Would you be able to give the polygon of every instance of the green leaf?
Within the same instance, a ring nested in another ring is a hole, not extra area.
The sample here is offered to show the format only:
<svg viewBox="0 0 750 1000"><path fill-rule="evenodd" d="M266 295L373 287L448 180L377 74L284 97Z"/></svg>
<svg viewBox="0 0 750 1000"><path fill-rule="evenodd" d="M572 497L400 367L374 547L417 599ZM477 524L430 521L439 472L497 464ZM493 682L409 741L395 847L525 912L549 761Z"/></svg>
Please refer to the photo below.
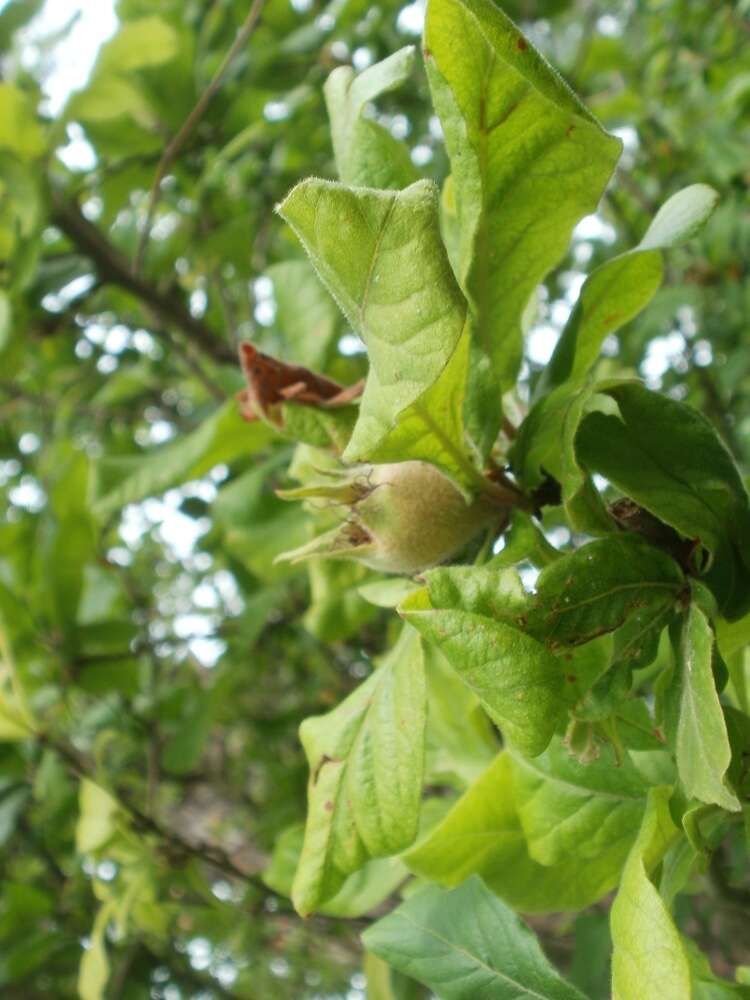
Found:
<svg viewBox="0 0 750 1000"><path fill-rule="evenodd" d="M527 559L534 566L540 568L548 565L556 559L561 558L561 553L548 542L545 535L530 516L516 507L511 513L510 523L503 535L503 547L498 554L494 556L489 565L493 567L513 567Z"/></svg>
<svg viewBox="0 0 750 1000"><path fill-rule="evenodd" d="M329 182L312 179L297 185L278 210L300 238L318 273L368 347L370 370L355 430L343 457L351 462L365 459L395 427L399 415L418 399L435 383L456 350L464 325L465 304L451 272L438 227L436 188L430 182L419 182L398 193L361 189L351 190Z"/></svg>
<svg viewBox="0 0 750 1000"><path fill-rule="evenodd" d="M6 292L0 289L0 351L4 350L10 339L12 331L12 311L9 297Z"/></svg>
<svg viewBox="0 0 750 1000"><path fill-rule="evenodd" d="M514 787L516 806L531 857L547 867L574 858L595 859L606 851L621 847L623 859L637 835L643 816L648 785L626 752L619 767L614 766L613 756L606 752L596 760L582 765L573 758L558 737L542 755L531 761L513 753Z"/></svg>
<svg viewBox="0 0 750 1000"><path fill-rule="evenodd" d="M309 764L308 811L304 842L292 894L295 907L302 915L318 909L340 890L347 876L362 867L368 859L398 853L411 844L417 833L424 764L425 691L421 650L418 638L409 627L373 675L328 715L306 719L299 731Z"/></svg>
<svg viewBox="0 0 750 1000"><path fill-rule="evenodd" d="M440 581L448 579L432 573L427 575L429 590L421 591L403 601L399 611L426 639L436 644L465 683L476 695L485 710L513 744L529 755L538 754L546 747L561 715L563 676L560 664L541 644L518 629L480 613L436 606L430 601L441 597ZM470 572L463 576L464 596L473 595L475 583Z"/></svg>
<svg viewBox="0 0 750 1000"><path fill-rule="evenodd" d="M358 406L350 405L328 409L288 401L279 405L279 420L278 424L271 419L266 422L276 433L289 440L322 449L331 449L340 454L345 449L350 438L358 416Z"/></svg>
<svg viewBox="0 0 750 1000"><path fill-rule="evenodd" d="M96 72L112 72L125 73L140 69L162 65L175 57L178 51L179 37L175 29L159 16L148 16L122 22L116 35L103 46L97 61Z"/></svg>
<svg viewBox="0 0 750 1000"><path fill-rule="evenodd" d="M599 635L616 630L632 617L637 621L652 621L654 616L664 616L673 607L684 582L683 573L673 559L635 535L622 533L599 539L559 558L544 569L537 580L536 593L531 601L524 628L551 649L586 643Z"/></svg>
<svg viewBox="0 0 750 1000"><path fill-rule="evenodd" d="M613 944L613 996L619 1000L642 1000L653 997L662 1000L684 1000L691 995L690 968L679 934L663 901L648 874L650 866L648 856L656 842L672 838L676 831L669 814L668 801L672 790L656 786L650 792L648 805L638 837L627 860L619 890L611 911L611 929Z"/></svg>
<svg viewBox="0 0 750 1000"><path fill-rule="evenodd" d="M0 81L0 149L8 149L23 161L31 161L42 155L46 147L46 143L44 133L37 121L35 110L26 94L12 84Z"/></svg>
<svg viewBox="0 0 750 1000"><path fill-rule="evenodd" d="M428 706L426 735L427 775L428 783L437 784L443 783L456 784L462 789L476 779L491 761L498 749L497 740L490 723L477 698L450 666L436 647L427 644L424 651Z"/></svg>
<svg viewBox="0 0 750 1000"><path fill-rule="evenodd" d="M674 194L657 212L639 246L640 250L665 249L679 245L687 241L699 232L715 208L719 198L718 192L708 185L699 183L689 186Z"/></svg>
<svg viewBox="0 0 750 1000"><path fill-rule="evenodd" d="M384 126L362 115L366 105L381 95L402 85L411 75L415 59L415 48L408 45L356 75L350 66L340 66L329 75L324 88L338 173L341 181L350 186L390 189L401 189L418 180L419 174L412 162L407 147L393 137Z"/></svg>
<svg viewBox="0 0 750 1000"><path fill-rule="evenodd" d="M348 877L338 892L326 903L319 907L319 912L327 915L354 918L362 916L381 904L408 877L408 870L397 858L379 858L368 862L359 870ZM263 873L263 880L274 892L287 897L291 896L294 875L298 865L304 838L304 825L296 824L283 831L276 841L270 863Z"/></svg>
<svg viewBox="0 0 750 1000"><path fill-rule="evenodd" d="M90 938L89 946L85 950L79 966L78 987L78 994L81 1000L103 1000L105 987L109 978L110 969L105 942L105 933L116 904L112 901L101 906L95 919Z"/></svg>
<svg viewBox="0 0 750 1000"><path fill-rule="evenodd" d="M29 788L25 786L13 788L12 785L10 789L0 788L0 847L4 847L7 842L16 830L18 820L22 815L29 798Z"/></svg>
<svg viewBox="0 0 750 1000"><path fill-rule="evenodd" d="M240 416L236 402L232 400L218 409L189 435L140 455L106 456L95 463L92 490L92 506L96 514L102 517L108 516L127 504L137 502L148 496L160 494L171 487L202 476L216 465L231 461L243 455L249 455L265 447L273 437L273 431L260 421L249 424Z"/></svg>
<svg viewBox="0 0 750 1000"><path fill-rule="evenodd" d="M517 1000L524 997L549 1000L584 1000L583 995L561 977L545 957L536 939L515 913L490 893L479 877L474 877L452 892L430 886L412 896L397 909L367 930L363 936L365 947L398 969L425 983L444 1000Z"/></svg>
<svg viewBox="0 0 750 1000"><path fill-rule="evenodd" d="M95 122L106 121L127 115L139 124L150 128L159 121L134 74L141 70L158 67L175 59L179 50L179 36L175 29L162 18L152 15L123 22L115 36L102 47L88 85L83 91L74 93L66 108L66 117Z"/></svg>
<svg viewBox="0 0 750 1000"><path fill-rule="evenodd" d="M475 492L482 478L468 452L464 430L463 407L468 372L470 343L468 334L464 333L453 355L436 382L401 414L397 424L368 455L373 462L389 462L416 459L430 462L451 478L467 497Z"/></svg>
<svg viewBox="0 0 750 1000"><path fill-rule="evenodd" d="M565 253L573 226L583 216L594 211L619 155L620 143L607 134L519 30L490 0L430 0L425 27L425 56L434 105L442 123L451 163L460 234L458 269L460 283L469 300L475 336L492 361L500 392L513 385L521 357L521 318L532 292Z"/></svg>
<svg viewBox="0 0 750 1000"><path fill-rule="evenodd" d="M621 418L592 412L582 421L576 440L577 453L584 466L605 476L620 490L685 537L698 540L714 559L716 566L706 580L727 617L737 617L746 610L750 592L750 574L742 560L750 545L750 514L745 486L729 453L706 418L690 406L651 392L637 382L599 388L617 401Z"/></svg>
<svg viewBox="0 0 750 1000"><path fill-rule="evenodd" d="M340 326L340 315L335 303L322 286L313 268L307 260L291 260L276 263L265 272L273 283L274 295L277 307L275 325L281 333L288 351L288 359L297 364L316 370L324 368L334 345L334 341Z"/></svg>
<svg viewBox="0 0 750 1000"><path fill-rule="evenodd" d="M712 672L713 632L705 615L696 603L692 601L684 617L675 647L675 671L671 685L665 695L665 708L668 730L674 741L679 777L688 797L715 804L732 811L739 811L740 803L726 785L726 776L732 757L727 728Z"/></svg>
<svg viewBox="0 0 750 1000"><path fill-rule="evenodd" d="M311 589L310 605L304 617L305 627L315 636L325 642L339 641L354 635L377 614L376 609L361 596L358 586L367 574L365 568L354 562L338 562L313 559L307 566Z"/></svg>
<svg viewBox="0 0 750 1000"><path fill-rule="evenodd" d="M25 693L14 659L2 618L0 616L0 742L13 742L26 739L33 735L35 729L34 720L29 710ZM4 596L2 588L0 586L0 599Z"/></svg>
<svg viewBox="0 0 750 1000"><path fill-rule="evenodd" d="M531 857L516 804L516 766L509 753L500 754L459 800L440 823L403 856L407 866L416 874L448 886L457 885L473 873L480 874L490 888L510 905L523 912L542 912L578 910L605 896L617 883L630 846L624 837L607 846L599 855L585 858L575 855L552 865L542 865ZM653 848L665 850L669 843L660 843Z"/></svg>
<svg viewBox="0 0 750 1000"><path fill-rule="evenodd" d="M613 258L596 268L586 280L575 307L536 389L537 396L569 379L578 379L585 375L596 360L605 337L628 322L648 305L661 283L663 270L661 251L685 242L699 230L713 211L718 199L718 192L704 184L695 184L684 189L673 196L660 208L640 243L632 250Z"/></svg>
<svg viewBox="0 0 750 1000"><path fill-rule="evenodd" d="M388 608L394 608L398 605L410 594L421 588L409 578L396 577L373 581L358 587L359 594L367 601L377 607Z"/></svg>
<svg viewBox="0 0 750 1000"><path fill-rule="evenodd" d="M79 789L79 816L75 832L76 849L81 855L99 850L108 843L116 831L117 818L120 811L119 804L108 791L88 778L82 778Z"/></svg>
<svg viewBox="0 0 750 1000"><path fill-rule="evenodd" d="M592 398L601 386L606 387L610 382L598 384L585 380L565 383L540 400L532 409L520 427L518 437L511 451L511 455L514 471L526 489L532 489L543 482L545 474L549 474L560 484L567 517L574 529L593 535L611 532L612 522L585 469L580 466L575 447L576 436L587 409L592 405Z"/></svg>

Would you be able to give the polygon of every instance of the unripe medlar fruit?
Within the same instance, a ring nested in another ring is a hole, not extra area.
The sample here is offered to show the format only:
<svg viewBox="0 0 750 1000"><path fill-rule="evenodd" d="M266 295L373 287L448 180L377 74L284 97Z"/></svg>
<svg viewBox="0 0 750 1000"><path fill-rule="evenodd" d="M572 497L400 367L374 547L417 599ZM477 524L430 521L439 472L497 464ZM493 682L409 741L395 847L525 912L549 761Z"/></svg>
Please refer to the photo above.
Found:
<svg viewBox="0 0 750 1000"><path fill-rule="evenodd" d="M280 557L294 562L314 557L355 559L367 566L383 572L412 575L443 562L455 554L483 529L493 523L502 524L507 520L509 508L488 497L480 497L468 503L453 483L434 466L426 462L413 460L399 463L356 466L333 482L282 492L286 498L325 498L345 504L346 519L341 525L300 548Z"/></svg>

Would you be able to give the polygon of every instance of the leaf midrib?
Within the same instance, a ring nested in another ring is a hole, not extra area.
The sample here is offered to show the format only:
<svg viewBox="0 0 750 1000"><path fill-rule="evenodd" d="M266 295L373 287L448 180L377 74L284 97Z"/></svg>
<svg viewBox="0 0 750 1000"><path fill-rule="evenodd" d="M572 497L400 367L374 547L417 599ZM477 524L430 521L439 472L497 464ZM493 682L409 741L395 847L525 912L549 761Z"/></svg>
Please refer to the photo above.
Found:
<svg viewBox="0 0 750 1000"><path fill-rule="evenodd" d="M406 913L401 913L400 916L417 930L434 938L452 950L467 958L471 964L487 970L494 978L508 984L514 988L521 990L523 996L532 997L538 1000L550 1000L549 994L542 994L530 989L522 983L502 973L497 969L481 960L478 956L446 938L435 930L429 927L421 925L414 920Z"/></svg>

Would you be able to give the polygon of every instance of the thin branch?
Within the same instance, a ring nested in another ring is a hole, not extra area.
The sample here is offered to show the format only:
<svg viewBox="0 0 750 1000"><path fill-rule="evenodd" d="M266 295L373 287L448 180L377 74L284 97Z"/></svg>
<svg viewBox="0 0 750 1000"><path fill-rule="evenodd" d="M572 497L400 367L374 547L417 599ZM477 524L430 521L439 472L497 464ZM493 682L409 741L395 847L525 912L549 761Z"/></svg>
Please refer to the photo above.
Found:
<svg viewBox="0 0 750 1000"><path fill-rule="evenodd" d="M165 827L154 818L141 810L133 801L131 795L122 788L112 787L111 793L129 814L135 827L143 832L153 834L162 842L173 857L195 858L214 867L229 876L243 881L265 894L269 891L261 878L240 868L223 848L203 842L192 842L185 839L178 833ZM82 753L69 744L60 742L47 734L38 734L39 743L51 749L59 755L77 777L92 778L93 767Z"/></svg>
<svg viewBox="0 0 750 1000"><path fill-rule="evenodd" d="M125 257L96 226L87 220L76 203L72 202L59 192L52 191L52 220L78 249L92 260L99 277L103 282L115 285L128 291L154 312L165 325L181 330L186 339L218 363L236 363L235 352L207 325L198 317L193 316L181 296L173 291L164 292L150 282L133 274Z"/></svg>
<svg viewBox="0 0 750 1000"><path fill-rule="evenodd" d="M254 0L246 18L238 33L234 42L226 54L221 64L178 132L167 146L157 168L149 194L149 201L145 222L139 241L133 265L133 275L138 276L141 271L161 191L161 184L171 165L179 155L185 143L202 118L209 104L220 88L228 70L235 57L249 40L259 21L265 0Z"/></svg>

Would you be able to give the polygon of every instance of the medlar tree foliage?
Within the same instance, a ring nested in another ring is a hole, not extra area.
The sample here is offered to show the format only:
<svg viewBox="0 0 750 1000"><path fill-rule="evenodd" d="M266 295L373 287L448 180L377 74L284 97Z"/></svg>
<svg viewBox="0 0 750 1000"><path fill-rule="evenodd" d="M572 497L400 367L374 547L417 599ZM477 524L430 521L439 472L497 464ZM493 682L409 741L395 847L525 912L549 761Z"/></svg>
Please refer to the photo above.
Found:
<svg viewBox="0 0 750 1000"><path fill-rule="evenodd" d="M750 733L750 512L742 471L748 458L747 251L747 12L741 4L633 3L614 13L596 2L427 0L421 49L403 36L419 31L420 4L119 2L117 32L102 47L88 83L59 109L42 85L48 49L31 40L40 2L15 0L0 10L0 279L3 522L0 526L0 983L5 997L278 997L463 998L743 997L750 991L746 940Z"/></svg>

